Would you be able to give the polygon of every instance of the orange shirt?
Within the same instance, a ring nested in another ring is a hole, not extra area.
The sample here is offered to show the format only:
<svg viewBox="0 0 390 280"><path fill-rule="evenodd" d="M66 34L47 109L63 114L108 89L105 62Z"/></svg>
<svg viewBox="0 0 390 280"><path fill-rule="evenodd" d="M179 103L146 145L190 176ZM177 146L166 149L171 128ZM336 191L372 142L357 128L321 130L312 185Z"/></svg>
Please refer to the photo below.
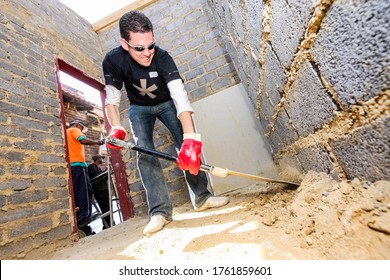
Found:
<svg viewBox="0 0 390 280"><path fill-rule="evenodd" d="M72 167L72 163L82 163L86 164L85 161L85 154L84 145L79 142L81 140L86 138L86 137L82 132L81 130L75 127L71 127L66 130L66 133L68 145L69 159Z"/></svg>

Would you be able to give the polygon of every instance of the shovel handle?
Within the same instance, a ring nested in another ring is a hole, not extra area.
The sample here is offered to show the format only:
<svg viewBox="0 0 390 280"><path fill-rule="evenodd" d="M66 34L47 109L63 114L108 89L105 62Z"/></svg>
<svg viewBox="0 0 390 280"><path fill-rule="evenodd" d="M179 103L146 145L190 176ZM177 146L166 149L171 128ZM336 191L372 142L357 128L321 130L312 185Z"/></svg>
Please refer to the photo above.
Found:
<svg viewBox="0 0 390 280"><path fill-rule="evenodd" d="M254 175L238 172L226 169L205 164L200 164L200 170L222 178L226 177L229 175L239 176L268 182L279 183L295 186L299 186L301 184L281 180L273 179L266 178ZM118 146L124 148L129 148L136 151L154 156L165 159L169 161L176 162L177 157L162 152L156 151L156 150L138 146L132 143L112 138L107 138L107 143Z"/></svg>
<svg viewBox="0 0 390 280"><path fill-rule="evenodd" d="M172 155L157 151L156 150L138 146L134 144L120 140L112 138L108 138L107 141L110 144L125 148L129 148L136 151L158 157L169 161L176 162L177 158L178 157L172 156ZM199 169L205 172L209 172L211 171L213 167L209 165L205 164L201 164Z"/></svg>

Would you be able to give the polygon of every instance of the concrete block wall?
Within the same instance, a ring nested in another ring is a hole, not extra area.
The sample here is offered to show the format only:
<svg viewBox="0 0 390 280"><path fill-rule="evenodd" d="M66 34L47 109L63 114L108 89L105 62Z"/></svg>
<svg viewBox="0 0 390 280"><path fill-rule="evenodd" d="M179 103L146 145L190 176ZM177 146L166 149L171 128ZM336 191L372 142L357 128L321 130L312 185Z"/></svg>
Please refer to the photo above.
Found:
<svg viewBox="0 0 390 280"><path fill-rule="evenodd" d="M1 2L0 23L0 155L0 259L34 258L35 249L46 246L51 248L59 242L69 243L72 236L73 216L68 186L68 171L65 156L64 128L60 118L60 101L58 96L55 59L60 58L99 81L102 77L101 68L102 53L97 34L93 30L89 23L56 0L8 0Z"/></svg>
<svg viewBox="0 0 390 280"><path fill-rule="evenodd" d="M206 0L160 0L146 7L142 10L151 20L154 26L154 32L157 43L160 47L169 51L178 66L191 102L197 101L234 85L240 82L234 66L221 38ZM136 166L134 151L122 151L128 177L134 209L137 215L145 215L147 211L145 195ZM186 186L182 172L172 163L162 160L161 161L174 204L180 204L189 200ZM167 129L158 121L156 127L155 140L156 148L163 152L175 155L176 153L173 145L173 141ZM116 23L111 26L98 32L104 53L119 45L119 27ZM131 135L128 119L129 102L123 88L121 107L122 124L127 130L130 141Z"/></svg>
<svg viewBox="0 0 390 280"><path fill-rule="evenodd" d="M209 0L223 39L240 77L257 111L257 115L268 136L275 161L285 170L294 170L302 174L311 170L328 173L337 179L351 179L355 177L371 181L390 180L390 132L389 128L390 94L390 2L386 0L371 1L355 0L244 0ZM257 86L252 83L258 81Z"/></svg>

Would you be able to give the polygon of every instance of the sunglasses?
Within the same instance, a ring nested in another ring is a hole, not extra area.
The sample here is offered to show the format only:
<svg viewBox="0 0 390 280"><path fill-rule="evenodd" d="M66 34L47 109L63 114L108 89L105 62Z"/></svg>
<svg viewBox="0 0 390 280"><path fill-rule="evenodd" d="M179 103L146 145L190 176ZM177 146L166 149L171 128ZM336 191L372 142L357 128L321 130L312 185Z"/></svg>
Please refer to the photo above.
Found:
<svg viewBox="0 0 390 280"><path fill-rule="evenodd" d="M136 51L138 52L142 52L146 49L151 50L155 48L156 42L157 41L153 41L150 45L146 46L141 46L133 45L128 42L125 40L124 40L128 45Z"/></svg>

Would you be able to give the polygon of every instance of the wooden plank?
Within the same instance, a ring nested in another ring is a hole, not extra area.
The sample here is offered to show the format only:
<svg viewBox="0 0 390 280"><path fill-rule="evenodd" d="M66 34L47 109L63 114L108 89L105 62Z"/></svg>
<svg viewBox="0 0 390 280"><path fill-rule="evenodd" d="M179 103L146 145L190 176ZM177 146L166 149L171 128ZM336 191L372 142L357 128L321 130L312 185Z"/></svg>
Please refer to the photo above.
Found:
<svg viewBox="0 0 390 280"><path fill-rule="evenodd" d="M158 1L156 0L138 0L134 2L109 15L93 24L92 23L93 31L98 32L110 26L118 21L119 21L120 17L127 12L133 10L139 10L143 8L156 2Z"/></svg>

